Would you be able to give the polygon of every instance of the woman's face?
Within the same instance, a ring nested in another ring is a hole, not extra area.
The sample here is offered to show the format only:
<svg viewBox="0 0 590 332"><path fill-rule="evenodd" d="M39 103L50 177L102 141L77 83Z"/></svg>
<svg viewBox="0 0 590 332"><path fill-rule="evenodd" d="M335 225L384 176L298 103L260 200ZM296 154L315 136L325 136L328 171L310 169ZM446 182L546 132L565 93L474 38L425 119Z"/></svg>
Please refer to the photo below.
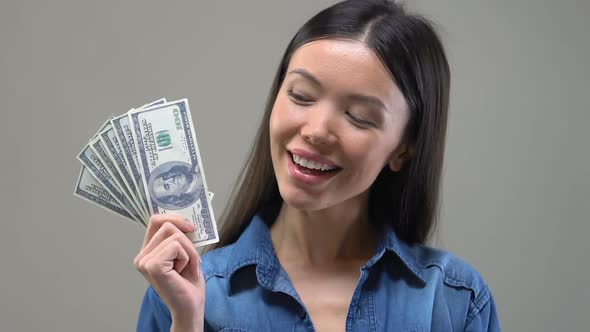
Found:
<svg viewBox="0 0 590 332"><path fill-rule="evenodd" d="M288 205L305 210L321 210L345 203L348 208L362 202L366 197L369 188L385 165L397 172L408 155L405 144L400 144L404 128L408 120L408 108L402 94L375 53L359 42L350 40L325 39L308 43L296 50L289 64L285 78L276 98L270 118L270 137L272 161L281 195Z"/></svg>

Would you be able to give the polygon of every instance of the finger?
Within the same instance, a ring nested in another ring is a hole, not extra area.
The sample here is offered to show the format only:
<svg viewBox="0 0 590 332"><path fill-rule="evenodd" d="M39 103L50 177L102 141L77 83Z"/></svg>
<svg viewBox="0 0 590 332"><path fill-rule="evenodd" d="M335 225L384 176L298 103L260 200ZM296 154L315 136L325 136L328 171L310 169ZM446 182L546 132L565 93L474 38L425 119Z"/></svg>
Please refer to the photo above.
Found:
<svg viewBox="0 0 590 332"><path fill-rule="evenodd" d="M168 238L159 244L156 248L145 255L139 262L139 270L145 275L152 277L156 277L160 275L165 274L173 270L174 262L177 258L183 256L188 257L185 251L184 255L180 252L185 250L179 242L172 238Z"/></svg>
<svg viewBox="0 0 590 332"><path fill-rule="evenodd" d="M167 222L171 223L184 232L192 232L196 229L193 223L181 216L180 215L171 213L172 214L162 214L152 215L149 221L147 229L142 247L143 248L148 244L150 240L162 225Z"/></svg>
<svg viewBox="0 0 590 332"><path fill-rule="evenodd" d="M171 243L176 242L181 246L188 257L186 263L181 263L182 269L177 272L191 271L191 273L185 273L184 276L189 277L192 281L196 280L198 265L199 267L200 258L194 245L187 236L181 233L175 233L156 245L154 249L145 252L144 256L138 260L138 269L143 267L145 270L145 264L150 261L153 257L163 257L158 253ZM170 270L173 266L169 266Z"/></svg>
<svg viewBox="0 0 590 332"><path fill-rule="evenodd" d="M185 272L182 276L186 277L192 281L197 281L197 274L199 267L200 269L200 264L201 260L199 255L194 244L187 236L183 234L184 235L180 236L179 242L187 253L189 257L187 263L183 269L178 272Z"/></svg>
<svg viewBox="0 0 590 332"><path fill-rule="evenodd" d="M168 222L171 223L184 232L191 232L195 230L194 224L182 216L174 213L164 214L153 215L150 219L144 240L144 247L159 229L162 225Z"/></svg>
<svg viewBox="0 0 590 332"><path fill-rule="evenodd" d="M179 253L178 257L175 259L173 269L179 274L181 274L187 265L189 261L189 256L185 249L181 247L181 251Z"/></svg>
<svg viewBox="0 0 590 332"><path fill-rule="evenodd" d="M178 284L183 277L173 268L176 260L187 260L188 256L180 243L176 241L168 241L161 244L156 250L152 252L142 260L143 269L141 271L144 276L157 291L164 289L168 289L171 285ZM162 292L161 294L165 296Z"/></svg>
<svg viewBox="0 0 590 332"><path fill-rule="evenodd" d="M200 257L199 256L198 270L194 271L188 271L190 270L185 268L185 269L181 275L186 279L192 280L196 280L195 284L198 288L202 289L204 294L205 286L206 288L205 277L202 268L202 261ZM195 273L196 271L196 275L192 276L186 275L185 274L189 274Z"/></svg>
<svg viewBox="0 0 590 332"><path fill-rule="evenodd" d="M185 268L181 273L182 276L187 279L192 280L199 280L203 279L203 281L200 281L201 283L205 281L203 276L202 269L202 261L198 253L195 249L195 252L197 252L197 259L193 259L189 260L189 262L190 266L185 267Z"/></svg>
<svg viewBox="0 0 590 332"><path fill-rule="evenodd" d="M186 235L182 234L181 236L178 236L178 241L182 246L185 251L188 255L188 260L186 264L183 269L178 272L182 273L183 277L187 278L192 281L196 281L198 276L198 268L199 270L201 260L199 255L194 244Z"/></svg>
<svg viewBox="0 0 590 332"><path fill-rule="evenodd" d="M190 239L179 229L175 225L170 222L165 222L156 233L145 247L145 248L141 250L138 256L138 261L143 256L154 249L158 245L166 239L170 237L173 237L179 241L183 242L185 247L191 249L187 249L187 250L196 252L196 248L194 248L194 245Z"/></svg>
<svg viewBox="0 0 590 332"><path fill-rule="evenodd" d="M187 237L171 222L166 221L162 224L147 244L143 246L136 258L135 261L136 262L140 260L147 254L152 251L156 247L167 238L168 238L176 234L180 236Z"/></svg>

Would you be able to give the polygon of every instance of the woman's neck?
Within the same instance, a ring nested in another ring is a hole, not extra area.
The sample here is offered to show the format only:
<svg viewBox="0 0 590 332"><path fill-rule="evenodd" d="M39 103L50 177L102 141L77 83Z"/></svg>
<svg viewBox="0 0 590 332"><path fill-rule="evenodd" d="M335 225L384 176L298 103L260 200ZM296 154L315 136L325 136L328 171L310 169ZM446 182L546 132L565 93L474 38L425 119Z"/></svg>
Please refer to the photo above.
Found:
<svg viewBox="0 0 590 332"><path fill-rule="evenodd" d="M296 209L284 203L283 204L275 222L271 228L271 236L277 255L281 261L295 262L302 266L322 266L361 261L365 262L373 255L377 242L377 234L368 221L366 201L359 204L355 204L351 202L346 202L338 206L318 211L308 211Z"/></svg>

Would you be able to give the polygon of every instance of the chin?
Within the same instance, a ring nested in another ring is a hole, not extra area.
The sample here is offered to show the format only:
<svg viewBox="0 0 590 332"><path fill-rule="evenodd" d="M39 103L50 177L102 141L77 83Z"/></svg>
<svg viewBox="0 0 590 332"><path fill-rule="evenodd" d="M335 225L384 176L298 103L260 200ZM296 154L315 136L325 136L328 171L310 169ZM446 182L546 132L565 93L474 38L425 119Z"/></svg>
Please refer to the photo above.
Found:
<svg viewBox="0 0 590 332"><path fill-rule="evenodd" d="M285 204L292 208L299 210L314 211L321 210L327 207L324 199L320 199L303 192L296 190L279 190L282 198Z"/></svg>

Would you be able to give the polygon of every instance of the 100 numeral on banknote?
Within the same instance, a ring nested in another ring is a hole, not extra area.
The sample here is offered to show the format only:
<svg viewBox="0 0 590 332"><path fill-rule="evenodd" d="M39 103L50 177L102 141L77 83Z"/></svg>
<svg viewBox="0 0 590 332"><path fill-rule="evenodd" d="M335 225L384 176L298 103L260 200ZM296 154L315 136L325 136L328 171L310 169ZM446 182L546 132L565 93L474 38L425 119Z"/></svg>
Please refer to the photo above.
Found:
<svg viewBox="0 0 590 332"><path fill-rule="evenodd" d="M178 213L194 223L197 229L194 233L187 234L196 245L203 245L218 242L217 228L213 212L207 195L208 189L204 175L200 154L191 117L189 106L186 98L145 109L140 109L129 112L129 121L131 125L138 154L139 164L142 175L143 185L148 202L150 212L154 214Z"/></svg>

